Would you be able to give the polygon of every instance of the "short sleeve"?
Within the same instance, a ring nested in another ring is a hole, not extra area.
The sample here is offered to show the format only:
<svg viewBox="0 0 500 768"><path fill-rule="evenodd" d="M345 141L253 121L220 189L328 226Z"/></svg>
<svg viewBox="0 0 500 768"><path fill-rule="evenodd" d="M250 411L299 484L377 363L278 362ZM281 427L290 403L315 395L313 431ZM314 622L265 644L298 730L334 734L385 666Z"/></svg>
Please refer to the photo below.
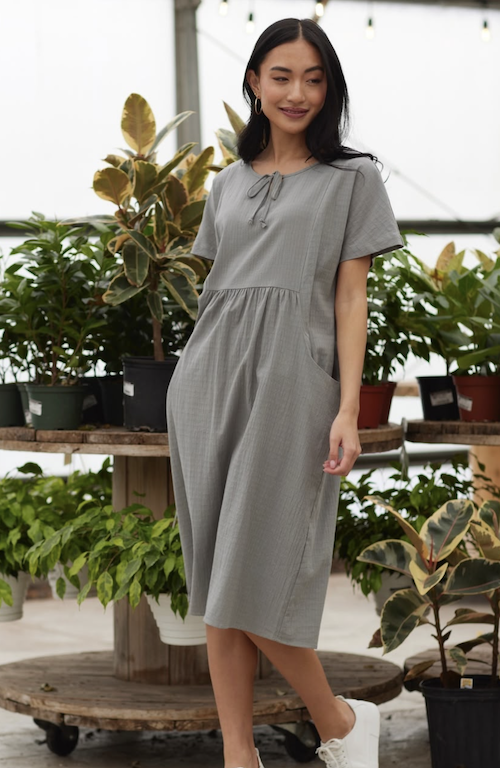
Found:
<svg viewBox="0 0 500 768"><path fill-rule="evenodd" d="M354 182L341 254L340 261L345 261L369 255L375 256L384 253L402 248L403 243L380 172L372 160L368 158L362 158L363 161L355 171L356 177Z"/></svg>
<svg viewBox="0 0 500 768"><path fill-rule="evenodd" d="M198 232L190 252L194 255L214 261L218 246L215 221L217 207L220 194L220 183L219 174L213 180L211 189L206 200L201 223Z"/></svg>

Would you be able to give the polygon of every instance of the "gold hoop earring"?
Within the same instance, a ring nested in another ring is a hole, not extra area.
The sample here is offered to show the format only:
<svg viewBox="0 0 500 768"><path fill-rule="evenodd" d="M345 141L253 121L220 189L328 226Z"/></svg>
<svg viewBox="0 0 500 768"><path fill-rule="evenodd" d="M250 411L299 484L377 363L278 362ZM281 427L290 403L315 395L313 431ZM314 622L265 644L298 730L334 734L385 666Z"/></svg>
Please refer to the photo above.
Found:
<svg viewBox="0 0 500 768"><path fill-rule="evenodd" d="M256 115L260 115L262 112L262 103L260 98L256 97L255 99L254 106L254 110Z"/></svg>

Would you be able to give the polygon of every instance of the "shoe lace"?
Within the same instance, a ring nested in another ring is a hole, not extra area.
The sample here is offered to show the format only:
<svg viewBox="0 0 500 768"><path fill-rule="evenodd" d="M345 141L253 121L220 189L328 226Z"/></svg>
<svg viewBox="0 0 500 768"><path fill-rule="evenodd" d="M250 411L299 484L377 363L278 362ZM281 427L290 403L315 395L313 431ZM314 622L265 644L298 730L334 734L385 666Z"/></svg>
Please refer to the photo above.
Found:
<svg viewBox="0 0 500 768"><path fill-rule="evenodd" d="M331 739L328 743L328 745L321 745L316 751L317 756L326 763L326 768L350 768L349 762L342 740L338 739Z"/></svg>

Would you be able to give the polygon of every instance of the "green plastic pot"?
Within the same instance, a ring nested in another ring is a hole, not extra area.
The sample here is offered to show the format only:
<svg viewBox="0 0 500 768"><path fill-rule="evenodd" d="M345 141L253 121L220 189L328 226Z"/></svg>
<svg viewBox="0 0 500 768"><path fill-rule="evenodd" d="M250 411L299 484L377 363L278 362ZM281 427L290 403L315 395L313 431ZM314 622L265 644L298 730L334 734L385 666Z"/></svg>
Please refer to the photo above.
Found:
<svg viewBox="0 0 500 768"><path fill-rule="evenodd" d="M41 430L69 430L77 428L81 425L83 400L87 390L84 386L75 385L71 386L27 384L27 389L29 401L29 410L31 415L33 428Z"/></svg>
<svg viewBox="0 0 500 768"><path fill-rule="evenodd" d="M20 394L16 383L9 383L7 384L0 384L0 427L24 426L24 417Z"/></svg>

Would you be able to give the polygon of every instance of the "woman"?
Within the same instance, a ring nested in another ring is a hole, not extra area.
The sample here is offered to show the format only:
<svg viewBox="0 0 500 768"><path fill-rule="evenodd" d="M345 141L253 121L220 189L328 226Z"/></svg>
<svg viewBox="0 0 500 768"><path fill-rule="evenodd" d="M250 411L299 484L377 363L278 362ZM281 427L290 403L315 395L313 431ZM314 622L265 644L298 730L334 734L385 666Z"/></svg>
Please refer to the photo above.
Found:
<svg viewBox="0 0 500 768"><path fill-rule="evenodd" d="M357 430L360 385L366 339L366 279L372 256L398 248L403 244L374 158L342 146L342 133L347 121L348 95L340 63L325 33L311 20L284 19L270 26L258 39L245 73L244 90L252 114L238 141L239 159L215 177L192 253L214 261L200 297L196 326L181 356L168 389L167 414L174 492L178 511L191 614L205 616L211 677L223 736L225 768L262 768L252 731L253 682L259 648L301 696L323 740L318 753L329 768L377 768L379 717L376 705L334 697L315 651L331 563L340 475L347 475L361 451Z"/></svg>

